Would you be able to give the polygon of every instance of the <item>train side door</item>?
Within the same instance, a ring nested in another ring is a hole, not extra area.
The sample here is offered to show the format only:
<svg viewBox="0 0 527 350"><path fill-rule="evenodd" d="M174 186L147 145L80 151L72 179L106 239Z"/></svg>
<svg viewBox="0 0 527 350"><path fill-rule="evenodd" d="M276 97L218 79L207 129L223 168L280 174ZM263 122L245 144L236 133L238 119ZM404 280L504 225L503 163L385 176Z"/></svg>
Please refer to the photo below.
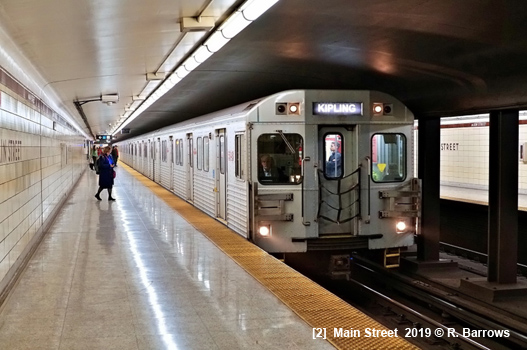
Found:
<svg viewBox="0 0 527 350"><path fill-rule="evenodd" d="M160 145L161 141L158 137L155 144L154 165L154 181L158 183L160 183L161 175L161 149Z"/></svg>
<svg viewBox="0 0 527 350"><path fill-rule="evenodd" d="M194 134L191 133L187 134L187 164L186 162L187 168L187 200L189 201L193 201L193 175L194 171L193 166L193 151L194 153L193 144L193 135Z"/></svg>
<svg viewBox="0 0 527 350"><path fill-rule="evenodd" d="M227 153L227 144L226 140L225 129L217 129L216 132L217 165L216 170L216 199L217 217L226 220L226 185L227 161L226 157Z"/></svg>
<svg viewBox="0 0 527 350"><path fill-rule="evenodd" d="M318 138L319 199L318 218L319 236L330 235L355 234L355 223L360 213L359 202L359 189L358 185L359 175L357 171L356 139L353 125L348 128L342 127L323 126L319 129Z"/></svg>
<svg viewBox="0 0 527 350"><path fill-rule="evenodd" d="M171 191L174 191L174 143L173 136L169 136L169 141L168 160L170 165L169 168L169 187Z"/></svg>
<svg viewBox="0 0 527 350"><path fill-rule="evenodd" d="M152 155L153 153L153 142L150 140L148 140L148 146L147 159L146 157L147 162L146 167L147 165L147 173L149 178L152 179L153 177L153 169L152 165L153 159Z"/></svg>

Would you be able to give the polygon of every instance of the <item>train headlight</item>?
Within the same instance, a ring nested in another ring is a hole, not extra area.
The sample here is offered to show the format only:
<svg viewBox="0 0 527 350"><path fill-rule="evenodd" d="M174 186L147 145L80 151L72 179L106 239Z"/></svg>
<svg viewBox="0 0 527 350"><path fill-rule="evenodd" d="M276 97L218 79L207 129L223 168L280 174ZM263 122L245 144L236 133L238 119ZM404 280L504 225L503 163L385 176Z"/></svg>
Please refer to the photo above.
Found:
<svg viewBox="0 0 527 350"><path fill-rule="evenodd" d="M288 103L288 114L291 115L300 115L300 103Z"/></svg>
<svg viewBox="0 0 527 350"><path fill-rule="evenodd" d="M407 226L405 222L403 221L398 221L396 224L396 232L399 233L404 233L406 230Z"/></svg>
<svg viewBox="0 0 527 350"><path fill-rule="evenodd" d="M381 116L383 113L383 104L381 103L373 103L373 116Z"/></svg>
<svg viewBox="0 0 527 350"><path fill-rule="evenodd" d="M263 237L269 237L271 234L271 229L270 225L260 225L258 228L258 233Z"/></svg>

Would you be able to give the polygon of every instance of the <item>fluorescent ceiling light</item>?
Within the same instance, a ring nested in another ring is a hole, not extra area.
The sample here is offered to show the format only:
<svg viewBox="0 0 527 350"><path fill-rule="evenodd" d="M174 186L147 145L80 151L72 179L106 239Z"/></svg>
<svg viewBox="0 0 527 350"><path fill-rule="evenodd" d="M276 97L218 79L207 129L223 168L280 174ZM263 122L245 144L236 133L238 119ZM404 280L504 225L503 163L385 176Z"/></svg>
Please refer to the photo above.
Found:
<svg viewBox="0 0 527 350"><path fill-rule="evenodd" d="M200 63L202 63L208 59L213 53L214 52L209 51L209 49L205 46L201 46L195 53L193 56L196 61Z"/></svg>
<svg viewBox="0 0 527 350"><path fill-rule="evenodd" d="M183 65L176 69L175 74L181 79L182 79L188 75L189 72Z"/></svg>
<svg viewBox="0 0 527 350"><path fill-rule="evenodd" d="M241 12L237 11L230 17L227 20L219 29L226 38L231 39L234 37L249 25L251 22L246 19Z"/></svg>
<svg viewBox="0 0 527 350"><path fill-rule="evenodd" d="M208 50L215 53L219 51L230 39L224 37L221 31L216 31L216 32L212 34L204 44L204 46L207 46Z"/></svg>
<svg viewBox="0 0 527 350"><path fill-rule="evenodd" d="M278 0L248 0L215 31L201 46L174 71L168 79L164 80L159 87L161 80L151 80L139 95L141 97L150 95L115 131L112 135L115 135L148 108L157 100L188 75L188 73L196 68L213 54L221 49L228 41L234 37L272 6L278 2ZM152 94L149 94L156 88L158 89ZM176 51L174 50L171 55Z"/></svg>
<svg viewBox="0 0 527 350"><path fill-rule="evenodd" d="M200 63L195 60L193 56L191 57L189 57L183 64L183 65L187 71L191 72L192 71L199 66Z"/></svg>
<svg viewBox="0 0 527 350"><path fill-rule="evenodd" d="M172 74L169 78L165 83L169 81L173 88L178 82L182 80L177 74Z"/></svg>
<svg viewBox="0 0 527 350"><path fill-rule="evenodd" d="M279 1L277 0L250 0L244 3L240 9L246 19L250 21L254 21L264 13L271 7Z"/></svg>

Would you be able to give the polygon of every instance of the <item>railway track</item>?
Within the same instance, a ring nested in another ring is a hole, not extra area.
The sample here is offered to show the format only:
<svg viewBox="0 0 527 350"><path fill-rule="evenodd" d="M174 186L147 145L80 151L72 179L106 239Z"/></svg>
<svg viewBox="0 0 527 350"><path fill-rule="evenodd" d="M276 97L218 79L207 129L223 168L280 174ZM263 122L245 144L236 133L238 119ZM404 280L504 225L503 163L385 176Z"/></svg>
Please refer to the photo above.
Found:
<svg viewBox="0 0 527 350"><path fill-rule="evenodd" d="M392 329L397 328L401 336L425 349L527 349L527 320L499 309L485 305L460 295L456 290L450 290L415 279L387 271L368 261L355 258L352 270L352 279L346 282L347 287L336 291L340 296Z"/></svg>

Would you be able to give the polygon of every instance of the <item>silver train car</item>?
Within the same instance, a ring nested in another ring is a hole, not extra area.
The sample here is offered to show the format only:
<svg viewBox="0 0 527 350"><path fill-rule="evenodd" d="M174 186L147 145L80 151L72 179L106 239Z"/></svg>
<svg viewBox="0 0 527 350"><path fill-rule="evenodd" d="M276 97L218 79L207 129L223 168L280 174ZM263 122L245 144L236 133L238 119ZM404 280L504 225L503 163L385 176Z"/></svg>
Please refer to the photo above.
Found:
<svg viewBox="0 0 527 350"><path fill-rule="evenodd" d="M301 253L313 251L334 251L355 249L383 250L413 245L418 228L419 204L419 183L411 177L413 166L413 115L400 101L389 95L375 91L296 90L283 92L180 123L118 143L122 161L271 253Z"/></svg>

